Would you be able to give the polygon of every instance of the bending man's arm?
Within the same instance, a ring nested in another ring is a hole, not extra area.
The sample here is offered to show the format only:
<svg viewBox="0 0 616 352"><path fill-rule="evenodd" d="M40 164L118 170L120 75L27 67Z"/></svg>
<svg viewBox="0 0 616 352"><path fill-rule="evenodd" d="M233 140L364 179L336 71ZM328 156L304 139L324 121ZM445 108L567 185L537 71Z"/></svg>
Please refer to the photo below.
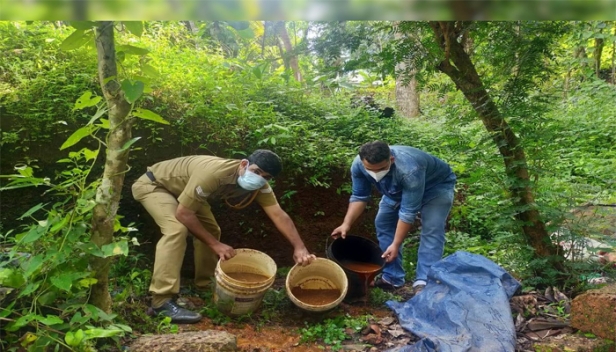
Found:
<svg viewBox="0 0 616 352"><path fill-rule="evenodd" d="M200 240L207 245L218 255L220 259L225 260L229 259L235 256L235 250L231 247L221 242L205 229L197 217L194 211L180 204L179 204L175 215L177 220L187 227L190 232Z"/></svg>
<svg viewBox="0 0 616 352"><path fill-rule="evenodd" d="M396 259L399 249L408 233L411 229L417 213L420 209L424 193L425 185L425 172L417 171L406 176L403 181L404 188L399 213L398 212L399 219L397 225L396 230L392 244L386 249L382 256L388 263Z"/></svg>
<svg viewBox="0 0 616 352"><path fill-rule="evenodd" d="M339 235L343 238L345 238L352 225L358 218L363 212L366 207L367 202L360 201L350 202L347 212L343 221L343 224L338 227L332 232L331 236L336 237Z"/></svg>
<svg viewBox="0 0 616 352"><path fill-rule="evenodd" d="M407 234L412 228L412 224L407 223L401 220L398 220L396 230L392 244L386 249L382 256L387 263L391 262L396 259L398 255L399 249L403 242Z"/></svg>
<svg viewBox="0 0 616 352"><path fill-rule="evenodd" d="M294 248L294 253L293 257L296 263L304 266L312 262L317 257L314 255L309 253L300 237L300 236L292 220L286 212L277 204L262 208L272 221L280 232L281 232Z"/></svg>

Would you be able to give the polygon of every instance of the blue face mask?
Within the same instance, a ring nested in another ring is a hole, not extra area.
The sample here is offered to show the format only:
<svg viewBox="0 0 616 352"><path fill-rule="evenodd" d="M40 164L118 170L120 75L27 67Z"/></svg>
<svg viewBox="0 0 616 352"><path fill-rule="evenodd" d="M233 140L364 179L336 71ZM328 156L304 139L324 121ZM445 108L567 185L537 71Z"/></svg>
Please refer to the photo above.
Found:
<svg viewBox="0 0 616 352"><path fill-rule="evenodd" d="M243 175L239 176L237 182L240 187L246 190L252 191L259 189L264 186L267 182L267 180L253 172L248 169L249 164L247 164L246 169Z"/></svg>

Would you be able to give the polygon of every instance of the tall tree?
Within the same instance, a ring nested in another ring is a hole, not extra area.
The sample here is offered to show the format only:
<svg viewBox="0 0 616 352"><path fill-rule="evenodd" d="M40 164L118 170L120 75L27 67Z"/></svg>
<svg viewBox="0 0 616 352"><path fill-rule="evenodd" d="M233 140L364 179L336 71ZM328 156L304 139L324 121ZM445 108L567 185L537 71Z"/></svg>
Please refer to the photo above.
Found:
<svg viewBox="0 0 616 352"><path fill-rule="evenodd" d="M601 62L602 55L605 43L605 41L603 37L603 28L599 28L599 36L596 37L594 41L594 50L593 55L595 74L597 78L600 78Z"/></svg>
<svg viewBox="0 0 616 352"><path fill-rule="evenodd" d="M109 110L109 132L107 136L107 143L105 164L102 181L97 191L96 204L93 210L92 229L92 242L100 247L112 242L114 233L114 224L117 213L128 160L129 148L123 148L131 138L131 123L129 117L131 105L126 99L117 78L118 74L116 63L116 52L114 38L114 26L112 21L97 22L95 39L98 61L98 73L100 85ZM97 282L92 288L90 302L108 313L111 309L111 299L108 289L108 277L111 258L93 257L91 264Z"/></svg>
<svg viewBox="0 0 616 352"><path fill-rule="evenodd" d="M293 73L295 80L299 82L302 80L300 69L299 67L297 54L295 53L287 30L285 21L275 21L272 26L276 34L281 41L284 48L283 59L285 62L285 66L290 67Z"/></svg>
<svg viewBox="0 0 616 352"><path fill-rule="evenodd" d="M562 32L560 24L532 22L507 23L491 22L432 21L428 22L403 22L398 26L407 33L419 33L420 47L406 38L394 41L384 57L394 59L393 65L407 55L413 58L418 71L439 71L447 75L471 105L495 144L502 157L508 179L507 185L509 195L515 206L515 215L528 242L534 249L535 256L552 262L551 268L563 269L562 258L557 255L557 247L553 245L535 201L527 158L521 141L505 118L510 114L529 114L528 118L541 115L543 107L540 99L535 99L529 94L541 80L546 80L551 70L546 66L551 46ZM483 74L490 84L485 83L470 55L465 49L472 36L475 52L472 56L483 66ZM410 56L400 50L414 51Z"/></svg>
<svg viewBox="0 0 616 352"><path fill-rule="evenodd" d="M552 244L544 222L540 216L531 185L525 152L518 138L504 117L488 91L468 53L464 49L464 44L459 40L465 32L470 30L474 24L466 22L444 22L429 22L437 44L441 51L440 57L436 64L436 68L450 77L458 89L462 92L477 114L497 147L503 159L507 176L510 178L509 187L511 197L520 210L516 213L516 217L520 222L525 236L534 249L536 256L543 258L553 258L557 253L556 247ZM524 68L517 61L515 70L519 76ZM562 268L561 261L553 262L558 268Z"/></svg>

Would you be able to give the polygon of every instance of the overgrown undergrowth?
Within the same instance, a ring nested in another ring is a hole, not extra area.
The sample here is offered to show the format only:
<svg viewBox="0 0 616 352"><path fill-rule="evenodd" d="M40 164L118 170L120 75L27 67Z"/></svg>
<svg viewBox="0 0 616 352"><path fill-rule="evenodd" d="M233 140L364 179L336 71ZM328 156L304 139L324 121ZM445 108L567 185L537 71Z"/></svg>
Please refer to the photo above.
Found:
<svg viewBox="0 0 616 352"><path fill-rule="evenodd" d="M532 259L532 250L522 239L515 215L520 211L508 191L511 180L505 176L502 157L460 93L452 90L445 93L429 90L430 85L421 93L424 115L416 119L382 119L364 110L350 106L353 94L374 94L382 101L391 101L392 80L378 88L326 86L316 72L307 70L303 84L289 80L283 66L256 58L228 58L188 35L178 23L150 23L140 38L121 28L117 43L128 52L131 46L147 49L149 55L126 55L120 61L123 70L144 83L143 98L134 106L150 109L171 122L164 126L145 120L136 121L136 129L144 133L130 157L151 164L160 160L148 160L153 149L166 149L214 154L225 157L242 157L257 148L271 148L284 159L286 173L315 186L329 187L333 170L347 169L361 143L378 139L394 144L410 145L426 150L451 164L458 177L457 200L450 217L446 254L462 249L487 256L525 282L527 288L550 286L565 274L567 287L577 292L584 289L590 273L614 274L611 268L592 262L573 263L566 273L555 272L536 278L533 270L546 264ZM173 330L169 322L153 321L137 311L144 304L151 273L127 256L135 227L116 219L117 242L107 248L94 248L89 244L90 214L101 164L90 149L52 154L59 164L57 173L36 168L37 160L50 159L34 153L33 145L56 145L92 118L94 107L76 110L74 102L86 91L99 96L95 54L91 44L66 53L59 47L72 30L67 27L54 28L51 23L24 23L0 22L0 99L2 118L2 174L14 173L29 178L36 178L54 190L39 204L31 204L18 220L2 218L2 257L0 263L0 285L11 289L1 300L2 339L25 349L55 345L84 352L95 347L95 339L118 339L139 327L145 332ZM613 132L616 128L615 86L589 78L577 83L565 100L561 97L559 77L554 83L544 82L545 98L551 101L540 111L505 110L525 149L538 208L551 233L564 227L574 239L598 235L582 221L572 221L570 210L587 203L616 203L616 152ZM114 294L115 308L130 324L118 323L117 317L86 303L94 282L86 260L88 256L117 256L111 290ZM287 302L279 291L266 297L261 319L272 320ZM417 241L413 234L405 243L405 265L410 279L413 274ZM328 326L354 325L344 320L327 322L320 333L335 343L342 338L338 330L328 330ZM225 321L209 307L204 312L216 320ZM443 85L443 78L433 77L432 84ZM318 335L315 331L305 330L305 336ZM613 245L614 238L600 237ZM348 197L346 188L339 196Z"/></svg>

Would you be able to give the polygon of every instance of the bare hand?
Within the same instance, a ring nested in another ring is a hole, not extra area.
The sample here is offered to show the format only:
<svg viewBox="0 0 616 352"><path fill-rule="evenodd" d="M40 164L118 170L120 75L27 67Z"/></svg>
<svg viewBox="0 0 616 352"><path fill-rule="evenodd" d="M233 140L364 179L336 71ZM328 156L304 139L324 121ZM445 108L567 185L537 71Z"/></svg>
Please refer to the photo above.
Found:
<svg viewBox="0 0 616 352"><path fill-rule="evenodd" d="M399 250L399 247L393 244L391 244L386 250L381 257L385 259L386 263L389 263L393 261L397 258Z"/></svg>
<svg viewBox="0 0 616 352"><path fill-rule="evenodd" d="M293 256L295 263L300 265L305 266L311 263L317 258L314 254L310 254L306 248L304 247L305 248L296 249Z"/></svg>
<svg viewBox="0 0 616 352"><path fill-rule="evenodd" d="M236 253L233 247L227 245L221 242L218 242L217 244L212 247L212 249L218 256L222 261L227 260L233 258L236 254Z"/></svg>
<svg viewBox="0 0 616 352"><path fill-rule="evenodd" d="M344 239L346 236L350 228L350 226L343 224L341 225L332 231L331 236L334 238L342 237Z"/></svg>

